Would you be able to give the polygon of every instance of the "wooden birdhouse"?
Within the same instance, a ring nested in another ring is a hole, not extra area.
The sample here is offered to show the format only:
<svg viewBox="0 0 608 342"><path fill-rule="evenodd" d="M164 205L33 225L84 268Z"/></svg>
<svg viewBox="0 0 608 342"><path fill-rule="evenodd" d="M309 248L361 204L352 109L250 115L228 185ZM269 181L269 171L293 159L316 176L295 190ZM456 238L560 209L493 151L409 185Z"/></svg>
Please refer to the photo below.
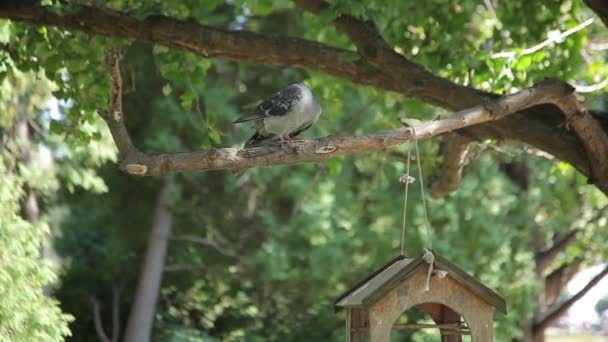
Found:
<svg viewBox="0 0 608 342"><path fill-rule="evenodd" d="M336 308L345 308L347 315L347 342L389 342L392 329L407 329L438 328L441 335L441 341L457 342L462 340L462 335L471 335L472 342L482 342L493 341L493 314L496 309L506 314L506 303L502 297L434 251L417 258L398 257L392 260L360 283L340 296L335 303ZM397 322L403 312L415 307L428 314L435 324L406 324Z"/></svg>

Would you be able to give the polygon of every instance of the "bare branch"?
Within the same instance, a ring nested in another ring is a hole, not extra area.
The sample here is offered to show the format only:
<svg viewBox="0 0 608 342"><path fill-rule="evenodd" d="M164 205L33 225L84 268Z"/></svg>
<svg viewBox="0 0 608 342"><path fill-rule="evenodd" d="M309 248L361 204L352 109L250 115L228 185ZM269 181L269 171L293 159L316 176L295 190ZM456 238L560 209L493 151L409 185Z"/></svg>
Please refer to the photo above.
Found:
<svg viewBox="0 0 608 342"><path fill-rule="evenodd" d="M605 88L608 84L608 79L604 79L603 81L594 84L588 85L576 85L575 87L577 92L580 93L590 93Z"/></svg>
<svg viewBox="0 0 608 342"><path fill-rule="evenodd" d="M554 304L536 318L533 327L533 331L542 331L550 324L570 308L577 301L581 298L608 274L608 265L603 270L590 280L581 290L571 297L564 301Z"/></svg>
<svg viewBox="0 0 608 342"><path fill-rule="evenodd" d="M602 156L607 155L608 141L604 147L601 133L592 131L600 126L582 108L572 93L573 88L560 80L546 80L533 87L485 103L440 119L419 124L414 129L404 128L370 135L347 137L329 137L312 140L296 141L288 149L273 145L247 149L225 148L192 152L157 154L139 152L132 144L124 125L124 120L116 120L113 116L101 113L108 125L122 157L120 167L132 175L152 176L175 172L222 170L237 170L274 165L291 165L308 162L321 162L339 156L352 154L365 151L380 150L414 140L425 140L444 133L503 118L514 112L544 103L554 103L564 110L571 126L591 141L584 142L589 148L590 156L597 160L599 168L593 170L595 175L608 166L605 160L601 160ZM599 176L598 188L608 191L608 179ZM110 73L113 77L111 95L116 93L115 87L120 87L120 79L115 79L115 73ZM116 108L110 108L110 113L116 112ZM119 104L111 99L110 104ZM108 63L112 71L112 64Z"/></svg>
<svg viewBox="0 0 608 342"><path fill-rule="evenodd" d="M207 239L194 235L184 234L186 235L175 235L170 237L171 240L180 241L186 241L195 243L210 247L218 252L223 255L232 258L238 258L238 254L234 251L227 248L221 246L214 241Z"/></svg>
<svg viewBox="0 0 608 342"><path fill-rule="evenodd" d="M500 58L510 58L514 57L518 55L526 55L534 53L544 48L552 43L558 43L567 37L585 28L593 23L593 18L591 18L578 25L572 28L558 34L550 35L548 39L534 46L524 49L520 52L512 51L508 51L496 53L491 55L491 58L495 59Z"/></svg>
<svg viewBox="0 0 608 342"><path fill-rule="evenodd" d="M100 306L99 302L96 298L92 297L91 296L90 300L92 304L93 315L95 327L96 332L99 338L102 342L113 342L105 333L101 319L100 310Z"/></svg>
<svg viewBox="0 0 608 342"><path fill-rule="evenodd" d="M164 272L170 272L188 270L202 270L208 268L204 265L188 264L171 264L173 265L168 265L164 267Z"/></svg>
<svg viewBox="0 0 608 342"><path fill-rule="evenodd" d="M441 169L435 179L432 179L429 186L429 193L435 198L440 198L445 196L450 192L456 190L462 178L462 171L467 154L469 145L472 140L458 133L453 133L446 136L442 142L439 153L443 158Z"/></svg>
<svg viewBox="0 0 608 342"><path fill-rule="evenodd" d="M361 20L352 16L340 14L333 22L336 29L345 33L355 45L359 54L370 64L389 78L391 78L402 86L399 91L410 96L418 97L424 93L425 102L453 110L459 110L479 104L484 94L468 87L457 84L449 80L431 73L422 66L407 59L387 44L373 22ZM329 4L322 0L294 0L298 5L311 12L318 15L328 8ZM429 92L424 89L442 89L442 92Z"/></svg>
<svg viewBox="0 0 608 342"><path fill-rule="evenodd" d="M134 146L124 123L122 104L122 79L120 71L119 56L116 48L111 48L106 55L106 62L111 78L111 87L108 102L108 111L98 110L100 115L108 125L112 133L113 138L119 153L119 158L126 158L131 154L135 154L139 153Z"/></svg>

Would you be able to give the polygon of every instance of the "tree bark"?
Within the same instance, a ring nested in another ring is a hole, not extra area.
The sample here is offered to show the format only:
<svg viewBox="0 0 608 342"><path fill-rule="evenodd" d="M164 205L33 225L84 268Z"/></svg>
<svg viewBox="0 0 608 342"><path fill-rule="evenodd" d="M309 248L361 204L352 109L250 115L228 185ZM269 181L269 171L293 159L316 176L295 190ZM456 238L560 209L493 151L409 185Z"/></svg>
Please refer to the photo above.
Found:
<svg viewBox="0 0 608 342"><path fill-rule="evenodd" d="M173 223L173 214L167 203L168 199L168 193L171 186L171 182L166 180L159 191L151 230L148 240L148 244L135 295L135 299L128 318L125 334L124 341L129 342L145 342L150 341L158 297L163 275L169 238Z"/></svg>

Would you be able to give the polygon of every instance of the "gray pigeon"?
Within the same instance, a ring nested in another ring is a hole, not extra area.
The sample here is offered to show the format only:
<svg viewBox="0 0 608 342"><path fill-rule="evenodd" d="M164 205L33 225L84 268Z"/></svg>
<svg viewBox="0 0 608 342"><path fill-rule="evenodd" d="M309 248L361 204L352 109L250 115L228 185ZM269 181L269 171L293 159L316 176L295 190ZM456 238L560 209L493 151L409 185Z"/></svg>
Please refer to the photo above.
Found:
<svg viewBox="0 0 608 342"><path fill-rule="evenodd" d="M293 83L263 101L254 109L253 113L244 116L233 122L235 123L252 122L256 131L252 137L245 143L245 147L254 147L263 145L278 140L283 144L312 126L318 119L322 111L320 104L310 89L304 83Z"/></svg>

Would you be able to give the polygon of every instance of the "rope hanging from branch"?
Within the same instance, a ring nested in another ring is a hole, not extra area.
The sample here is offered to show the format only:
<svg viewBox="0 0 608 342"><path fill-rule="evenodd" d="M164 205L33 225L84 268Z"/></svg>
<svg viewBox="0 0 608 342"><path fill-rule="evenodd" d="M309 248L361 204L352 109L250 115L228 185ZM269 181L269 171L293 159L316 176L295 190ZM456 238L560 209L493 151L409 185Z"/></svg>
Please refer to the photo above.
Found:
<svg viewBox="0 0 608 342"><path fill-rule="evenodd" d="M430 278L433 272L434 256L432 253L432 242L430 234L430 223L428 217L426 201L423 181L419 150L418 145L418 140L414 138L415 154L418 170L419 181L421 193L421 197L423 208L424 222L426 230L428 248L424 249L423 259L429 264L429 268L427 274L425 289L428 293L430 289ZM411 155L411 151L410 144L408 144L407 151L406 173L400 176L399 181L404 183L404 194L403 219L400 246L400 251L402 256L404 255L405 241L405 233L407 222L407 209L409 185L417 180L410 175ZM412 131L413 136L416 136L414 127L409 127Z"/></svg>

